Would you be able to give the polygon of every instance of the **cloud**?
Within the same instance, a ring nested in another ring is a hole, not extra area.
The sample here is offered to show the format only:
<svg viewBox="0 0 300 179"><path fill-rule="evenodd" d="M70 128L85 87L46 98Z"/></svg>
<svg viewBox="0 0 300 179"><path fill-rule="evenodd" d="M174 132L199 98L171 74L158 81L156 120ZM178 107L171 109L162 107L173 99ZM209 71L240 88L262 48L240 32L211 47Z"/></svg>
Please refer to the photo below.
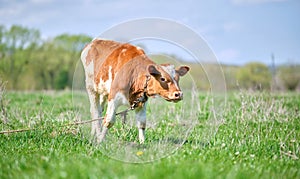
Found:
<svg viewBox="0 0 300 179"><path fill-rule="evenodd" d="M280 2L289 1L287 0L231 0L231 3L235 5L242 5L257 4L271 3L274 2Z"/></svg>

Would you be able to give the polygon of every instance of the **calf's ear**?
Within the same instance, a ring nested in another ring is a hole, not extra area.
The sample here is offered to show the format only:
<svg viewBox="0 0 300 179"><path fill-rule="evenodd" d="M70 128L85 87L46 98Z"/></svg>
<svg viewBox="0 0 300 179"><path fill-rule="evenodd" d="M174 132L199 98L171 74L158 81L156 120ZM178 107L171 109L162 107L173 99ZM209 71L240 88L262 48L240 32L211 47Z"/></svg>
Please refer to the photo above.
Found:
<svg viewBox="0 0 300 179"><path fill-rule="evenodd" d="M152 76L156 76L161 75L161 74L154 65L149 65L148 68L149 75L150 73Z"/></svg>
<svg viewBox="0 0 300 179"><path fill-rule="evenodd" d="M177 68L176 71L179 75L180 76L184 76L190 69L190 67L186 66L181 66Z"/></svg>

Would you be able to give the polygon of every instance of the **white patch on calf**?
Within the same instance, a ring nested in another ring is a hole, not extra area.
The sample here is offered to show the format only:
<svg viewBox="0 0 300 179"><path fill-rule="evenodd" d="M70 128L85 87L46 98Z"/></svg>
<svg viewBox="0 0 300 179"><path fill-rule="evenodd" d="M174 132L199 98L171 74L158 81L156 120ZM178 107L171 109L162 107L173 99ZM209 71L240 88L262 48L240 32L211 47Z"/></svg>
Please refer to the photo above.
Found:
<svg viewBox="0 0 300 179"><path fill-rule="evenodd" d="M91 61L87 66L86 63L87 58L86 60L86 58L91 48L91 44L88 44L82 52L81 55L81 60L85 70L85 74L86 80L85 78L86 83L86 87L91 88L93 88L93 83L94 71L94 67L93 58Z"/></svg>
<svg viewBox="0 0 300 179"><path fill-rule="evenodd" d="M108 40L108 39L97 37L96 37L91 41L100 40Z"/></svg>
<svg viewBox="0 0 300 179"><path fill-rule="evenodd" d="M129 105L129 103L127 99L123 93L119 92L115 95L115 97L109 101L108 102L106 116L106 124L103 124L107 127L114 124L115 122L115 113L117 109L120 105L125 105L125 104Z"/></svg>
<svg viewBox="0 0 300 179"><path fill-rule="evenodd" d="M86 72L89 76L93 76L94 74L94 62L93 61L91 62L90 63L87 67L86 65Z"/></svg>
<svg viewBox="0 0 300 179"><path fill-rule="evenodd" d="M125 49L122 49L121 53L124 53L128 50L124 48Z"/></svg>
<svg viewBox="0 0 300 179"><path fill-rule="evenodd" d="M91 44L88 44L84 49L81 54L81 59L83 64L85 65L86 63L86 58L91 47Z"/></svg>
<svg viewBox="0 0 300 179"><path fill-rule="evenodd" d="M100 80L99 84L98 85L97 87L96 84L94 85L95 91L96 91L101 94L107 94L109 93L111 89L112 79L112 66L109 66L108 77L109 78L105 81L101 79Z"/></svg>
<svg viewBox="0 0 300 179"><path fill-rule="evenodd" d="M161 66L163 69L165 71L170 75L173 80L174 80L176 74L174 65L169 65L167 66Z"/></svg>
<svg viewBox="0 0 300 179"><path fill-rule="evenodd" d="M165 66L161 66L165 72L167 72L170 76L177 89L179 89L179 88L178 84L175 80L176 73L174 65L169 65Z"/></svg>
<svg viewBox="0 0 300 179"><path fill-rule="evenodd" d="M136 49L139 50L143 50L141 47L137 46L136 45Z"/></svg>
<svg viewBox="0 0 300 179"><path fill-rule="evenodd" d="M110 100L112 101L108 101L106 114L105 121L102 122L104 122L103 125L108 128L110 128L115 122L115 115L116 107L114 99ZM104 138L106 134L103 134L105 135L101 138Z"/></svg>

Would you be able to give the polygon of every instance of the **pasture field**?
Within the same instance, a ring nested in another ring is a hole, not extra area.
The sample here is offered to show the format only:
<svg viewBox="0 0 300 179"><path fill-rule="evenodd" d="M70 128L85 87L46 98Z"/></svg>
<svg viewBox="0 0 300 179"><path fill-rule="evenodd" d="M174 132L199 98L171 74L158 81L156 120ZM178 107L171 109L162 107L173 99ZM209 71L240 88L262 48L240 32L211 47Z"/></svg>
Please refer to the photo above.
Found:
<svg viewBox="0 0 300 179"><path fill-rule="evenodd" d="M122 161L116 159L112 159L111 155L116 155L121 151L122 145L113 146L116 153L105 154L106 149L96 144L90 139L88 129L90 125L86 124L82 126L64 126L75 121L89 119L88 105L77 102L72 97L72 92L68 91L48 92L6 92L1 100L0 131L31 127L36 129L30 131L11 134L0 134L0 178L137 178L300 178L300 93L277 94L237 92L227 94L227 103L222 107L224 111L219 120L218 129L215 134L204 140L203 133L209 126L205 121L209 120L211 105L210 100L211 96L201 92L197 97L199 104L199 112L184 114L189 106L177 104L170 108L156 105L162 111L169 111L165 115L155 115L157 123L149 123L149 127L146 131L147 139L145 144L141 145L137 144L137 130L129 125L135 124L129 121L124 128L118 119L112 130L112 140L131 141L132 147L125 150L137 150L128 154L137 155L135 159ZM181 116L173 111L179 111L184 118L191 115L195 121L192 128L185 128L188 124L180 123ZM147 151L154 154L167 151L167 155L147 156ZM163 146L166 150L160 151L161 141L167 141L170 145ZM147 115L151 117L156 108L148 108ZM191 130L184 136L183 130ZM187 97L184 101L192 101ZM147 161L143 164L143 157ZM177 150L168 150L169 147ZM154 156L153 161L148 160Z"/></svg>

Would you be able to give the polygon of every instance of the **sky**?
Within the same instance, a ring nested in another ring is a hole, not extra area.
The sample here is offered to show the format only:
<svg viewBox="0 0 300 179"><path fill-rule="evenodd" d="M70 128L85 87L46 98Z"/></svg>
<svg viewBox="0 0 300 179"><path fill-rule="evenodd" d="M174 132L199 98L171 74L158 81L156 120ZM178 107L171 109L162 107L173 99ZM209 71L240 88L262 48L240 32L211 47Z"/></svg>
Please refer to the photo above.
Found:
<svg viewBox="0 0 300 179"><path fill-rule="evenodd" d="M118 24L136 19L147 18L161 18L181 24L192 30L202 38L206 42L217 58L219 62L227 64L242 65L252 61L256 61L271 65L271 55L274 55L275 63L279 64L286 63L300 63L300 0L169 0L162 1L154 0L84 0L80 1L72 0L0 0L0 25L4 25L8 28L15 24L40 30L43 38L51 38L63 33L76 34L85 34L95 38ZM146 46L147 49L154 49L150 52L172 53L182 58L187 59L192 57L168 44L159 45ZM151 30L151 27L145 27L146 30ZM137 27L140 29L144 27Z"/></svg>

